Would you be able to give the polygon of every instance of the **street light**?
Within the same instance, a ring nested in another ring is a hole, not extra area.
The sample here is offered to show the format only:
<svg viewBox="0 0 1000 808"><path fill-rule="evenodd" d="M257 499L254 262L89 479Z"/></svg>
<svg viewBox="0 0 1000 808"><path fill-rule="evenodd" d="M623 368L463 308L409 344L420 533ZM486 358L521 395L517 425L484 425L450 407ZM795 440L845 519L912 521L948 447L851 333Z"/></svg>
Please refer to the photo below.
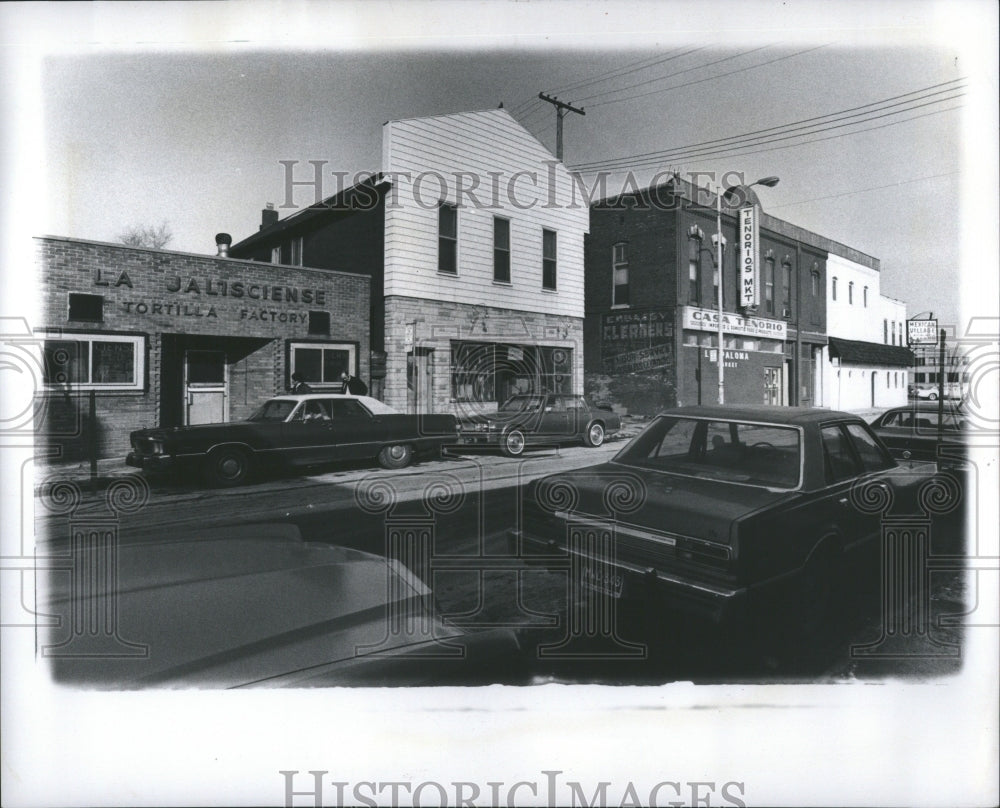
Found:
<svg viewBox="0 0 1000 808"><path fill-rule="evenodd" d="M717 194L717 203L716 207L717 219L717 232L716 236L717 250L718 283L717 290L718 326L718 405L724 405L724 340L723 317L723 247L722 224L722 199L738 188L750 188L757 185L772 187L778 184L779 178L775 176L769 176L746 185L728 187ZM755 195L751 193L750 200L756 202Z"/></svg>

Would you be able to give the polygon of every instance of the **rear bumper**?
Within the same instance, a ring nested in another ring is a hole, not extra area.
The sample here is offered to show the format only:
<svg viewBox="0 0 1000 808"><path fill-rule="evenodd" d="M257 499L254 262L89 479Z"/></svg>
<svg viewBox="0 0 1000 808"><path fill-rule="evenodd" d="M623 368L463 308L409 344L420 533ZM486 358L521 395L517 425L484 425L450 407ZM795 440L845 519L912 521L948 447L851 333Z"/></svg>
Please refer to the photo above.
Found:
<svg viewBox="0 0 1000 808"><path fill-rule="evenodd" d="M666 608L708 620L714 623L729 623L746 610L749 589L709 582L692 580L651 567L641 567L633 563L615 560L614 573L622 576L621 598L656 602ZM569 550L553 541L538 537L519 529L507 530L508 551L529 564L541 565L553 569L580 570L580 565L571 563ZM581 554L574 554L578 558L587 558Z"/></svg>
<svg viewBox="0 0 1000 808"><path fill-rule="evenodd" d="M173 469L176 465L173 457L168 455L140 455L134 452L130 452L127 456L125 460L126 465L144 470L155 471L165 471Z"/></svg>

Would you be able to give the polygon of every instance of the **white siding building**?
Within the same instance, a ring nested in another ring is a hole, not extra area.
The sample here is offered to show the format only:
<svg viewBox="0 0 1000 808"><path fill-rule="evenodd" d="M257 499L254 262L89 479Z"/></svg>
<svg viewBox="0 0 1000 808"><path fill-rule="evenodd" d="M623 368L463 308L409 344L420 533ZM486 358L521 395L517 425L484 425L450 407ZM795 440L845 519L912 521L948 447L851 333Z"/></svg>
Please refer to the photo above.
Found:
<svg viewBox="0 0 1000 808"><path fill-rule="evenodd" d="M489 411L517 392L583 392L584 238L590 220L586 200L574 200L572 177L562 164L503 109L493 110L387 122L383 132L383 175L392 185L385 204L384 285L386 371L385 400L391 405L418 411Z"/></svg>
<svg viewBox="0 0 1000 808"><path fill-rule="evenodd" d="M261 230L231 247L233 257L361 273L371 277L370 319L371 354L357 363L361 375L367 374L372 394L405 412L490 412L514 393L583 392L584 240L589 224L589 198L574 192L574 180L564 166L503 109L392 121L383 125L382 170L366 180L278 221L273 208L263 210ZM304 379L319 390L337 386L339 377L318 361Z"/></svg>
<svg viewBox="0 0 1000 808"><path fill-rule="evenodd" d="M902 405L907 402L907 371L914 359L905 345L906 303L881 295L878 260L859 255L857 262L831 253L827 261L827 331L830 344L822 351L821 396L817 398L823 405L833 409L850 410L876 409Z"/></svg>

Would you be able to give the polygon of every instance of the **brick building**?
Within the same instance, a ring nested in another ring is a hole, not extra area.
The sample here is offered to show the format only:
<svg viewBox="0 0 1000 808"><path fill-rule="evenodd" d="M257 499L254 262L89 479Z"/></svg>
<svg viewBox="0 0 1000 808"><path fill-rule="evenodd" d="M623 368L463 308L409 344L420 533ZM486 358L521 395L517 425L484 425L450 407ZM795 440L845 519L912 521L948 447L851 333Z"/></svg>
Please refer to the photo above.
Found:
<svg viewBox="0 0 1000 808"><path fill-rule="evenodd" d="M298 368L340 390L339 372L367 373L369 352L369 279L363 275L302 267L282 267L219 256L205 256L65 238L37 238L39 276L42 284L42 326L36 330L44 339L44 388L38 403L36 433L64 459L82 458L89 438L89 393L95 391L96 439L99 456L119 455L127 450L129 432L137 428L205 423L245 418L267 398L288 388L290 374Z"/></svg>
<svg viewBox="0 0 1000 808"><path fill-rule="evenodd" d="M585 371L589 390L633 412L653 412L669 406L718 402L718 287L715 195L675 176L667 183L595 203L591 208L590 232L586 245ZM724 198L722 217L725 403L818 406L820 396L818 365L828 337L825 295L828 255L839 252L854 255L856 251L761 212L752 189L742 188L740 193ZM745 200L758 205L758 302L754 308L745 308L738 293L737 234L739 210Z"/></svg>
<svg viewBox="0 0 1000 808"><path fill-rule="evenodd" d="M514 392L583 391L583 243L589 217L586 203L572 204L574 182L565 167L503 109L387 122L383 129L382 173L279 221L274 210L265 210L261 229L232 247L232 254L261 261L277 261L363 273L371 277L372 392L401 411L469 413L493 410Z"/></svg>

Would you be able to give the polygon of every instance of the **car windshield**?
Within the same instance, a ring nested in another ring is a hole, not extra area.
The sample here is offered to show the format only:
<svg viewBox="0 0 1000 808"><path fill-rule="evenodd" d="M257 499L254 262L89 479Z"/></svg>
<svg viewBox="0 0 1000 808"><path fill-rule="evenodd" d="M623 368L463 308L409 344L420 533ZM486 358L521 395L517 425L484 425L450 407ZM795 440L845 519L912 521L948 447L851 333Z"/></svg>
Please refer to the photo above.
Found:
<svg viewBox="0 0 1000 808"><path fill-rule="evenodd" d="M525 396L521 395L511 397L499 408L498 412L520 412L537 410L541 405L543 400L541 396Z"/></svg>
<svg viewBox="0 0 1000 808"><path fill-rule="evenodd" d="M297 402L289 400L274 399L267 401L246 420L254 422L284 422L295 407Z"/></svg>
<svg viewBox="0 0 1000 808"><path fill-rule="evenodd" d="M615 463L679 474L773 488L795 488L799 483L801 463L801 444L799 430L786 426L671 416L660 416L615 457Z"/></svg>

